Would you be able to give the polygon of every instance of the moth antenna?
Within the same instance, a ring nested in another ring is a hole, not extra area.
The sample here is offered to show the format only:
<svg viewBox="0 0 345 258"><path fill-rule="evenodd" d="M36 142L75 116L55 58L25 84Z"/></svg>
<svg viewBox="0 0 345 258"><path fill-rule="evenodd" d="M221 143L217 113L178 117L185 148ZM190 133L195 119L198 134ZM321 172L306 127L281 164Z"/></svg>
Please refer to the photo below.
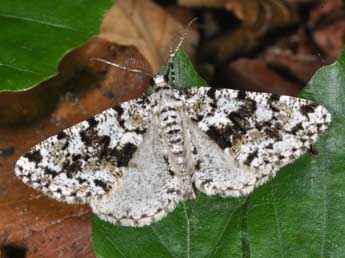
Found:
<svg viewBox="0 0 345 258"><path fill-rule="evenodd" d="M193 18L188 24L185 30L181 36L179 41L175 48L170 48L169 58L168 63L171 63L178 50L179 50L183 43L189 31L191 26L197 19L198 18Z"/></svg>
<svg viewBox="0 0 345 258"><path fill-rule="evenodd" d="M146 71L138 69L130 68L121 65L116 63L111 62L107 60L100 58L92 58L89 60L94 60L102 62L117 68L127 71L135 73L140 73L145 75L153 79L154 75Z"/></svg>

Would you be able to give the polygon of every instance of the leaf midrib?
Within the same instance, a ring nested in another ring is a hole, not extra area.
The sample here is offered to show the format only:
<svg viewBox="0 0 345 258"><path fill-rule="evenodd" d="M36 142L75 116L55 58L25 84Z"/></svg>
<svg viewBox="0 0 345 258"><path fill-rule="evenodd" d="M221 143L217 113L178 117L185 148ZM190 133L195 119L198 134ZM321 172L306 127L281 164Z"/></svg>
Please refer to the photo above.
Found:
<svg viewBox="0 0 345 258"><path fill-rule="evenodd" d="M241 202L236 205L236 206L231 212L228 218L225 223L222 231L219 235L217 240L215 242L214 246L211 248L210 255L205 258L213 258L216 253L217 249L217 247L225 235L225 233L230 225L235 213L236 213L238 209L242 204L242 202Z"/></svg>

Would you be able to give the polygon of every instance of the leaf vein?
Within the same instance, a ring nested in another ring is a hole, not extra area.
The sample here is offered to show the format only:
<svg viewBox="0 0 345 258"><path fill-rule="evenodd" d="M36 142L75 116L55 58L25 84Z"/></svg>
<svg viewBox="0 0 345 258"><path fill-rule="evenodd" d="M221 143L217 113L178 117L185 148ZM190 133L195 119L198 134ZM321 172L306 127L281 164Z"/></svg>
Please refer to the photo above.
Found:
<svg viewBox="0 0 345 258"><path fill-rule="evenodd" d="M153 225L150 227L155 236L157 237L160 243L166 250L172 258L177 258L173 253L163 241L160 237L158 233L156 231L154 227L154 225Z"/></svg>
<svg viewBox="0 0 345 258"><path fill-rule="evenodd" d="M279 252L281 257L285 257L283 250L284 250L283 247L282 236L281 227L279 221L279 216L277 207L275 197L274 198L275 194L274 183L273 181L271 185L272 193L272 204L274 215L277 232L279 247Z"/></svg>
<svg viewBox="0 0 345 258"><path fill-rule="evenodd" d="M35 72L31 70L20 68L6 64L0 64L0 66L2 66L12 69L16 71L31 73L33 74L40 75L40 74Z"/></svg>
<svg viewBox="0 0 345 258"><path fill-rule="evenodd" d="M0 17L8 18L10 19L14 19L22 21L36 23L48 26L62 29L70 31L77 32L77 30L76 30L71 27L65 25L52 23L46 21L40 20L35 19L27 17L24 17L13 15L8 14L0 13Z"/></svg>
<svg viewBox="0 0 345 258"><path fill-rule="evenodd" d="M122 251L119 250L116 246L116 244L115 246L112 240L109 236L106 236L106 240L110 243L111 247L112 245L116 251L124 258L130 258L126 256L125 256Z"/></svg>
<svg viewBox="0 0 345 258"><path fill-rule="evenodd" d="M190 258L190 224L189 217L187 211L187 209L185 203L183 203L184 214L186 219L186 227L187 225L186 231L187 229L186 234L187 248L186 252L187 250L187 258Z"/></svg>

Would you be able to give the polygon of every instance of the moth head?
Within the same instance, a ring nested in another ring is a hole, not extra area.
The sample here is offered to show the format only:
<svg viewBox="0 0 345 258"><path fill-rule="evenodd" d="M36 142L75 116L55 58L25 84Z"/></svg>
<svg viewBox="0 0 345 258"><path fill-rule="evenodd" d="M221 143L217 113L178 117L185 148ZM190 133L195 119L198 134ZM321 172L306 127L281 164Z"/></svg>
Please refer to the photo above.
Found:
<svg viewBox="0 0 345 258"><path fill-rule="evenodd" d="M165 79L164 75L160 74L156 74L158 75L155 75L153 79L154 83L154 85L158 88L166 87L167 85L167 83Z"/></svg>

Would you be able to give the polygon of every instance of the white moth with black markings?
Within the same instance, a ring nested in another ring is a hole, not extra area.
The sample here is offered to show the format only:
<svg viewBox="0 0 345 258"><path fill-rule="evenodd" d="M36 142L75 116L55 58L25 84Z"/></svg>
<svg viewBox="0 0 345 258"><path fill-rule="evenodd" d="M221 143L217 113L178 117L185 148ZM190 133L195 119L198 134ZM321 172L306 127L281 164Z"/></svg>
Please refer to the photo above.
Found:
<svg viewBox="0 0 345 258"><path fill-rule="evenodd" d="M206 87L179 90L169 85L163 75L159 74L153 77L153 93L118 105L65 130L35 146L18 160L15 169L16 175L26 184L57 200L73 204L89 204L96 215L109 222L126 226L141 226L148 225L165 217L179 202L197 197L194 191L198 190L208 195L220 195L224 197L236 197L249 194L257 187L275 176L276 172L285 165L291 163L311 148L318 138L329 126L331 119L330 113L322 106L307 100L292 97L227 89L217 89ZM186 34L185 32L180 43L171 54L170 63ZM125 68L115 64L111 65L133 72L142 72L135 69Z"/></svg>

